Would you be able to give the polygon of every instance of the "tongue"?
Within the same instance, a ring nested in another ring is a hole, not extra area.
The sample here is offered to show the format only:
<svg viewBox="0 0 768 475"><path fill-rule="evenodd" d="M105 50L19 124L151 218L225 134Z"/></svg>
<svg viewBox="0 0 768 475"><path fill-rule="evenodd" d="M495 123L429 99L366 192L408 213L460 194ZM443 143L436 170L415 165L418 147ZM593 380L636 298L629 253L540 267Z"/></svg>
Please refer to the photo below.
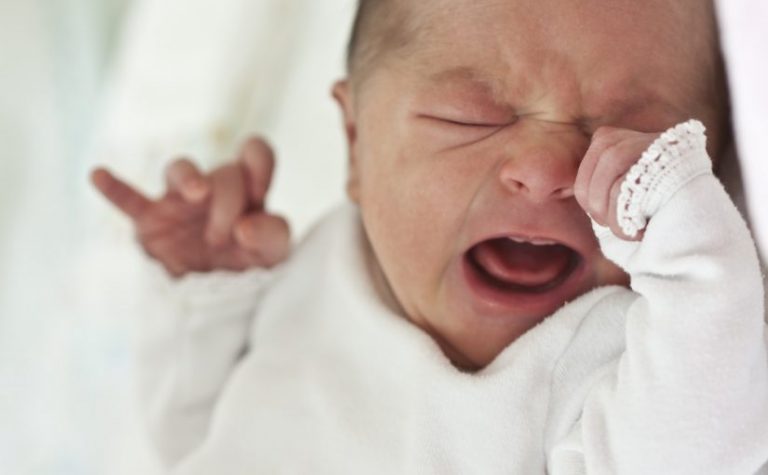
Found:
<svg viewBox="0 0 768 475"><path fill-rule="evenodd" d="M480 243L473 251L473 257L482 268L494 278L507 284L534 287L543 286L553 281L565 272L571 261L572 251L566 247L558 245L539 246L527 243L520 243L507 239L498 239Z"/></svg>

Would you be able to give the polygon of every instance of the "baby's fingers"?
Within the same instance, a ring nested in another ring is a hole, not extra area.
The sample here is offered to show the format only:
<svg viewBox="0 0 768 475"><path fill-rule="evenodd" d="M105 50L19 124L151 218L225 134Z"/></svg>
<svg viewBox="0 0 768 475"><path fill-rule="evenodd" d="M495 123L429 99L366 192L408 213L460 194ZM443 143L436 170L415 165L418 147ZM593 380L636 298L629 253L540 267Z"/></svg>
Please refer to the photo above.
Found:
<svg viewBox="0 0 768 475"><path fill-rule="evenodd" d="M610 147L604 151L592 175L589 185L585 204L587 212L599 223L603 225L608 225L615 221L615 215L610 213L615 197L611 195L614 187L639 158L644 146L642 142L636 138L623 141Z"/></svg>
<svg viewBox="0 0 768 475"><path fill-rule="evenodd" d="M136 221L151 205L152 201L147 198L128 184L117 178L104 168L96 168L91 175L91 180L95 187L113 204L124 213Z"/></svg>
<svg viewBox="0 0 768 475"><path fill-rule="evenodd" d="M281 217L262 213L256 213L242 218L238 221L235 231L235 237L239 246L250 254L256 256L259 260L258 264L271 267L281 262L287 257L290 250L290 232L288 222Z"/></svg>
<svg viewBox="0 0 768 475"><path fill-rule="evenodd" d="M246 207L245 185L242 171L238 165L227 165L215 171L211 177L212 194L205 239L208 244L215 247L220 247L230 242L235 222L243 213Z"/></svg>
<svg viewBox="0 0 768 475"><path fill-rule="evenodd" d="M248 140L245 144L241 152L239 160L242 164L246 173L246 184L249 198L252 204L260 208L263 207L265 198L271 183L274 167L274 153L268 144L262 139L254 137Z"/></svg>
<svg viewBox="0 0 768 475"><path fill-rule="evenodd" d="M169 191L179 193L188 203L198 203L204 200L208 195L210 191L210 187L206 179L192 162L186 159L180 159L170 164L166 171L166 180Z"/></svg>
<svg viewBox="0 0 768 475"><path fill-rule="evenodd" d="M585 155L580 164L574 186L574 193L577 200L584 210L589 212L590 187L594 175L601 162L604 152L620 142L623 138L622 130L609 127L600 127L593 135L591 143Z"/></svg>

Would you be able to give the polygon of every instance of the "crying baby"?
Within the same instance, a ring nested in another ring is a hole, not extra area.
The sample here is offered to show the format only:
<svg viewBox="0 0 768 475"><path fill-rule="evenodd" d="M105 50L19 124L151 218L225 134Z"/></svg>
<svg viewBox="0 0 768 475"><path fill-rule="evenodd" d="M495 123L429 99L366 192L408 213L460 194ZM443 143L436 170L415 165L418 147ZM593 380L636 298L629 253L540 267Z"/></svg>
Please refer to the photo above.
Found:
<svg viewBox="0 0 768 475"><path fill-rule="evenodd" d="M133 220L141 246L170 273L164 304L147 311L156 327L140 357L151 434L174 473L508 473L521 474L664 473L687 474L759 473L768 459L768 372L761 278L750 232L713 172L728 141L727 97L712 4L699 0L589 0L572 3L554 0L360 0L350 45L347 77L333 86L349 148L348 202L329 214L292 250L286 220L264 208L275 159L266 141L250 139L236 159L206 174L186 159L173 163L167 171L168 193L151 200L103 169L92 175L97 188Z"/></svg>

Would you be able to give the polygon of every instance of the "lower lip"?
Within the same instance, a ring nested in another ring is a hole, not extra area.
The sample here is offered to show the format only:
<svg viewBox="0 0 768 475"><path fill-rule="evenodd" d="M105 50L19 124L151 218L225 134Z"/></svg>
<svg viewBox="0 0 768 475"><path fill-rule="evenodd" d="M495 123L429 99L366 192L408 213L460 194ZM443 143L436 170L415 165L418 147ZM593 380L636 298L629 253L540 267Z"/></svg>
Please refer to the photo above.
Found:
<svg viewBox="0 0 768 475"><path fill-rule="evenodd" d="M478 313L493 316L510 316L511 312L516 315L541 316L551 315L569 300L577 296L582 278L587 270L582 259L578 262L565 279L557 285L545 291L537 292L519 292L500 289L487 284L470 261L467 255L462 256L461 273L472 298L473 306Z"/></svg>

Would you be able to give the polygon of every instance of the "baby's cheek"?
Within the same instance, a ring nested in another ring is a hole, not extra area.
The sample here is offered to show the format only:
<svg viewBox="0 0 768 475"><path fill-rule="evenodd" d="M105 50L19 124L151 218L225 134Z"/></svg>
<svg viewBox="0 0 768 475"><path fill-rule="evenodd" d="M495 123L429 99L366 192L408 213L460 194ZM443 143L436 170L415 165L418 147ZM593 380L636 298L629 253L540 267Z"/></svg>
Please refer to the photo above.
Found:
<svg viewBox="0 0 768 475"><path fill-rule="evenodd" d="M424 162L401 162L399 168L391 168L366 184L366 189L362 203L367 229L378 258L392 287L404 308L424 306L439 286L441 276L456 252L460 227L470 198L466 188L456 181L456 177L440 167L430 167Z"/></svg>

